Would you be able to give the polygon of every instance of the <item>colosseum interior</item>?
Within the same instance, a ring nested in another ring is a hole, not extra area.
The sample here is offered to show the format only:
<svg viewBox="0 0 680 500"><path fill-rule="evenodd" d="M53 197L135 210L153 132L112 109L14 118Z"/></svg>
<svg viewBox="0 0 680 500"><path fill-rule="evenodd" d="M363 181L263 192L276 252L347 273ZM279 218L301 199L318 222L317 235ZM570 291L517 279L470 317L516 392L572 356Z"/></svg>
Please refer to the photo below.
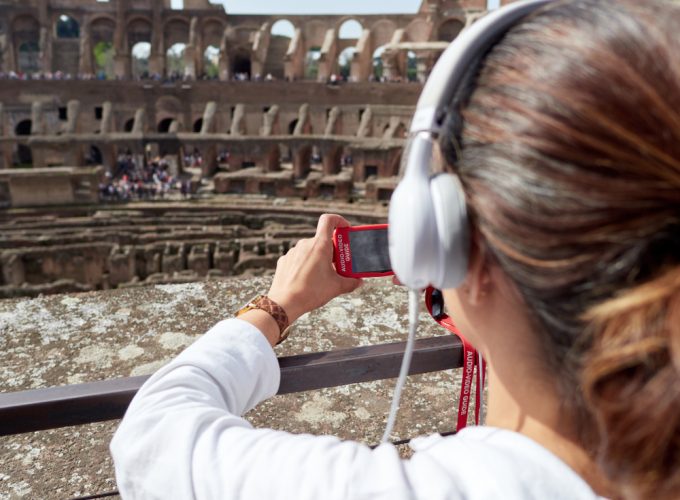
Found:
<svg viewBox="0 0 680 500"><path fill-rule="evenodd" d="M0 296L103 289L132 284L265 271L291 243L284 230L267 230L269 222L245 220L248 197L324 202L331 201L362 206L379 221L396 183L403 144L417 97L433 63L450 40L485 11L485 1L423 1L417 13L386 15L234 15L207 0L185 0L182 10L171 7L170 1L33 0L0 2L0 206L8 208L1 215ZM185 211L179 201L213 202L237 196L246 211L232 216ZM159 198L179 206L161 210L129 211L127 204ZM161 183L156 177L135 181L137 173L162 163ZM80 205L77 218L68 211Z"/></svg>
<svg viewBox="0 0 680 500"><path fill-rule="evenodd" d="M184 0L182 9L166 0L0 0L0 325L2 392L147 373L211 324L211 320L261 288L280 257L299 239L313 234L317 215L332 210L359 224L385 222L387 204L397 182L402 151L416 101L431 68L448 43L464 28L502 0L423 0L416 12L403 14L347 15L239 15L207 0ZM65 498L116 489L106 447L115 422L0 438L0 498ZM313 341L294 340L283 347L285 353L384 342L405 329L401 295L373 283L353 297L300 323ZM323 392L282 400L252 419L300 432L333 432L352 439L349 429L359 428L376 440L383 422L369 420L356 400L371 401L381 413L388 402L389 387L378 384L360 388L355 398ZM425 411L433 403L423 395L454 391L443 375L405 398L415 403L404 433L447 430L441 419L450 406L436 407L436 419ZM348 310L374 307L392 319L349 318ZM336 324L344 321L356 337L335 335ZM151 347L150 325L166 328ZM167 310L187 312L187 317L165 318ZM314 407L325 415L315 421ZM296 417L283 420L283 409Z"/></svg>

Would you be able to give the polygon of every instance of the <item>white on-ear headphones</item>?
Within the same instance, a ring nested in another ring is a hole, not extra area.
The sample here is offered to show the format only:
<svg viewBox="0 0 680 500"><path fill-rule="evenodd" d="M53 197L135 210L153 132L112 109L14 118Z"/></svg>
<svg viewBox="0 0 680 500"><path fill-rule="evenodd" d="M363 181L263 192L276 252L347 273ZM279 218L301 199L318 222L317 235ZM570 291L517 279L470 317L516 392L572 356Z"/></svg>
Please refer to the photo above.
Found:
<svg viewBox="0 0 680 500"><path fill-rule="evenodd" d="M529 0L513 3L485 16L463 31L444 52L434 67L420 96L410 129L408 142L403 154L402 169L404 176L392 195L389 211L389 252L392 267L400 282L412 289L421 289L430 285L440 289L452 288L461 284L467 274L469 247L469 226L464 193L458 177L452 174L443 173L432 176L431 169L433 150L449 114L456 112L454 100L462 84L466 82L471 68L513 25L551 0Z"/></svg>

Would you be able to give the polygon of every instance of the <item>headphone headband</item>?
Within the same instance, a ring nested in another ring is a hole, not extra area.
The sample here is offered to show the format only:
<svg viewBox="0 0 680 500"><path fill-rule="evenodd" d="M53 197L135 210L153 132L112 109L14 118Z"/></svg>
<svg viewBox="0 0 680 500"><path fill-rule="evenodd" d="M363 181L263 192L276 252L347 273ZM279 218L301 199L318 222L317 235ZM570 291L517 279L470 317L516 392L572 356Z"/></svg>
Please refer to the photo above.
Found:
<svg viewBox="0 0 680 500"><path fill-rule="evenodd" d="M527 0L514 3L492 12L483 17L465 29L460 34L447 48L440 57L427 80L417 104L416 111L411 124L410 133L428 131L438 134L444 122L456 92L465 78L470 67L476 59L487 52L508 30L522 19L537 9L553 0Z"/></svg>
<svg viewBox="0 0 680 500"><path fill-rule="evenodd" d="M409 139L403 153L403 177L392 195L389 214L389 249L392 268L401 282L413 290L430 286L441 289L458 287L467 274L469 251L469 224L464 190L457 176L450 174L431 175L431 164L436 141L450 113L458 112L452 104L473 67L509 29L529 14L553 0L526 0L511 4L489 14L464 30L446 49L434 67L422 91L410 129Z"/></svg>

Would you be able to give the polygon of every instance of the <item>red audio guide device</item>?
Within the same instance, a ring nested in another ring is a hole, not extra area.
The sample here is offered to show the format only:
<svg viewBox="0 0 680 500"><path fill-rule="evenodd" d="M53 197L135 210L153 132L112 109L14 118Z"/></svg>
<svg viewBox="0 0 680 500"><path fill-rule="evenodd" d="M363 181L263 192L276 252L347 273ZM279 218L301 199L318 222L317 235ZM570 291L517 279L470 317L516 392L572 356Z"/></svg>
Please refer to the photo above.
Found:
<svg viewBox="0 0 680 500"><path fill-rule="evenodd" d="M346 277L358 278L381 277L393 275L390 263L388 245L388 224L372 225L336 228L333 236L334 252L334 263L337 273Z"/></svg>

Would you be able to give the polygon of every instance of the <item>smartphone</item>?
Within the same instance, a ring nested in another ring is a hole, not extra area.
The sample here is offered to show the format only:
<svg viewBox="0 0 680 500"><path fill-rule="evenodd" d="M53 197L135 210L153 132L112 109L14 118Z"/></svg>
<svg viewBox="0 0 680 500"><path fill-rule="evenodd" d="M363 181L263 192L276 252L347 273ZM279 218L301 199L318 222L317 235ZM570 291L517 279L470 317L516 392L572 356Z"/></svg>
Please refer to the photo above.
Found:
<svg viewBox="0 0 680 500"><path fill-rule="evenodd" d="M381 277L393 275L389 258L388 241L388 224L372 225L337 228L333 234L334 254L334 263L337 273L346 277L358 278Z"/></svg>

